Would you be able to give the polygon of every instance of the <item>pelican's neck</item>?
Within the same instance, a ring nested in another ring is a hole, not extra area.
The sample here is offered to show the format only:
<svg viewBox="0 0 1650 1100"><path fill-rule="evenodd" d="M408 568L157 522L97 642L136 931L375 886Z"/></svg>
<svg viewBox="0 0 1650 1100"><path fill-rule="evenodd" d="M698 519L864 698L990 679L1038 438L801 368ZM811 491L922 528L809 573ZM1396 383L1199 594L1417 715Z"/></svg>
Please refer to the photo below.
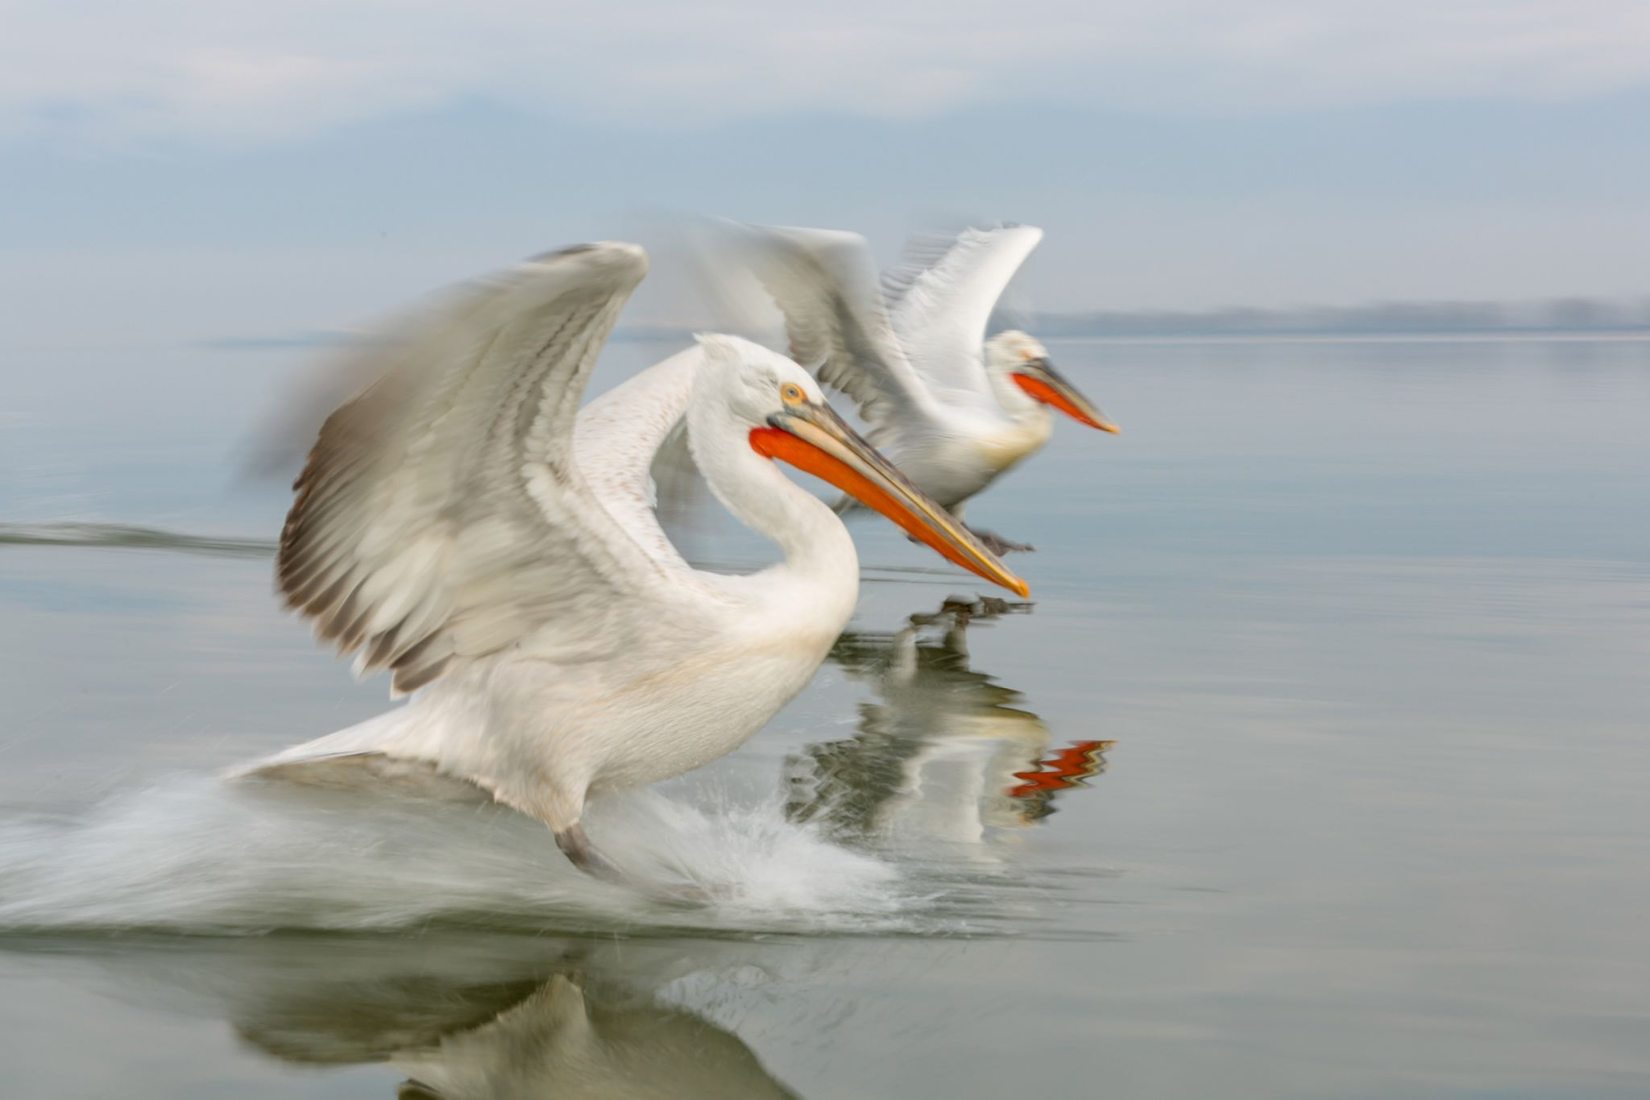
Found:
<svg viewBox="0 0 1650 1100"><path fill-rule="evenodd" d="M986 352L985 370L999 406L1009 419L1021 424L1047 423L1051 418L1047 408L1022 390L1012 377L1012 367L1000 361L988 345Z"/></svg>
<svg viewBox="0 0 1650 1100"><path fill-rule="evenodd" d="M693 457L714 494L744 525L776 542L785 554L785 562L776 568L803 580L848 592L848 614L858 587L858 560L854 544L844 524L823 502L791 481L772 460L755 452L749 444L749 430L711 402L695 402L688 415L688 438Z"/></svg>
<svg viewBox="0 0 1650 1100"><path fill-rule="evenodd" d="M982 352L985 359L985 376L992 384L992 393L997 399L997 406L1010 421L1023 425L1049 424L1049 412L1044 405L1018 386L1013 377L1018 360L996 335L985 342Z"/></svg>

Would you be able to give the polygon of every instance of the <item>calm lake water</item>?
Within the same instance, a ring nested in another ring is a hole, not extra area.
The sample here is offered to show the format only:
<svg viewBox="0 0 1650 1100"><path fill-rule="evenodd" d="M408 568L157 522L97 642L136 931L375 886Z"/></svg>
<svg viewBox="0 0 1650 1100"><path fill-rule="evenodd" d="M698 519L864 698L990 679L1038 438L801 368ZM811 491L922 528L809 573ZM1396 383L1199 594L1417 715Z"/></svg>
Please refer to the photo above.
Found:
<svg viewBox="0 0 1650 1100"><path fill-rule="evenodd" d="M590 831L617 852L721 885L715 906L665 907L571 876L542 829L496 810L229 786L218 769L363 718L385 706L381 681L358 685L273 603L266 547L285 507L278 485L236 483L237 448L303 354L289 350L154 348L11 354L0 424L0 792L0 1064L7 1098L563 1097L1642 1097L1650 1082L1650 342L1398 341L1067 344L1056 359L1126 430L1115 439L1062 424L1050 449L970 508L971 520L1040 547L1017 563L1034 588L1033 608L951 607L987 592L878 522L858 524L867 577L855 623L813 685L746 748L701 773L598 809ZM688 543L698 559L743 562L761 550L713 525ZM151 547L124 528L62 527L68 521L231 537ZM608 380L671 349L618 344Z"/></svg>

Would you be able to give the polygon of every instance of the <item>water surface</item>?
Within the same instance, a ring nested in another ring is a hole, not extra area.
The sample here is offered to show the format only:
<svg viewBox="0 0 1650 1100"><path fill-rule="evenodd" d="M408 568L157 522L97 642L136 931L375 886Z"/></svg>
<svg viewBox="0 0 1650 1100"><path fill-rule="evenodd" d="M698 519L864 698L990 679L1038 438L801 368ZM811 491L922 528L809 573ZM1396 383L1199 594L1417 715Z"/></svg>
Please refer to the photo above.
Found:
<svg viewBox="0 0 1650 1100"><path fill-rule="evenodd" d="M52 353L16 381L0 443L0 860L0 1055L10 1096L303 1097L668 1096L1629 1097L1650 1084L1650 798L1650 664L1650 345L1637 341L1064 343L1058 361L1126 427L1117 439L1062 425L1050 449L970 508L971 520L1039 545L1020 565L1035 591L1032 608L976 605L984 590L875 522L859 527L867 577L855 622L809 690L743 750L701 773L604 808L590 827L653 872L724 885L715 905L679 908L583 887L535 825L492 809L225 788L218 769L365 717L385 706L382 682L358 685L273 604L267 551L284 503L279 488L235 483L236 448L295 362L291 352L193 348ZM743 561L761 549L712 526L689 549L704 560ZM618 345L607 378L670 349Z"/></svg>

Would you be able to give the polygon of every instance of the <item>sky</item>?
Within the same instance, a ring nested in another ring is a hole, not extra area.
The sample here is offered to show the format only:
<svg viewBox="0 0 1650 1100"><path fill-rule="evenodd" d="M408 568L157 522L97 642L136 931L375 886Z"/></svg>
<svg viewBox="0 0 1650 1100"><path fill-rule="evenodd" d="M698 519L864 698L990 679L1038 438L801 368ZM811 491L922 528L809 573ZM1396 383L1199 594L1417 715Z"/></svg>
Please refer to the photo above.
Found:
<svg viewBox="0 0 1650 1100"><path fill-rule="evenodd" d="M149 0L0 0L0 328L9 342L252 339L348 326L434 287L576 239L640 239L656 252L655 274L632 319L691 321L692 291L669 261L673 219L698 214L859 230L889 259L907 231L968 221L1036 223L1048 234L1014 289L1012 305L1044 310L1268 307L1397 299L1507 299L1650 295L1650 6L1639 0L1390 0L1380 4L1308 0L965 0L798 5L741 1L591 5L485 0L440 6L403 0Z"/></svg>

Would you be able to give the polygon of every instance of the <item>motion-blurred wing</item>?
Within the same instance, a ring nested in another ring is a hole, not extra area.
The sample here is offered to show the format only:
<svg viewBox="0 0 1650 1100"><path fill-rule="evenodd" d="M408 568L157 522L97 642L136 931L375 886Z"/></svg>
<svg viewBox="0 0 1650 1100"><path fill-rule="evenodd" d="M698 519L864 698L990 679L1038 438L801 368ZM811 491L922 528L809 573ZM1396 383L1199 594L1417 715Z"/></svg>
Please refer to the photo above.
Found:
<svg viewBox="0 0 1650 1100"><path fill-rule="evenodd" d="M666 567L607 513L583 478L573 457L574 417L590 371L623 303L647 271L645 253L633 245L610 243L567 248L465 289L361 354L371 361L354 365L374 381L326 419L299 480L277 559L278 584L289 605L316 621L317 634L344 652L357 652L359 670L393 669L395 691L410 691L438 677L453 662L492 654L558 622L571 625L565 636L550 634L572 657L622 644L636 605L653 597Z"/></svg>
<svg viewBox="0 0 1650 1100"><path fill-rule="evenodd" d="M871 441L881 447L909 417L927 417L934 403L924 381L913 368L894 333L878 296L875 263L863 238L848 232L791 228L739 227L736 238L742 260L750 265L785 317L791 358L813 369L821 381L853 399L869 427Z"/></svg>
<svg viewBox="0 0 1650 1100"><path fill-rule="evenodd" d="M936 385L987 393L982 349L991 315L1006 287L1043 237L1040 228L1021 226L989 229L968 229L955 236L924 236L913 239L900 262L883 276L882 293L896 337L918 370Z"/></svg>

